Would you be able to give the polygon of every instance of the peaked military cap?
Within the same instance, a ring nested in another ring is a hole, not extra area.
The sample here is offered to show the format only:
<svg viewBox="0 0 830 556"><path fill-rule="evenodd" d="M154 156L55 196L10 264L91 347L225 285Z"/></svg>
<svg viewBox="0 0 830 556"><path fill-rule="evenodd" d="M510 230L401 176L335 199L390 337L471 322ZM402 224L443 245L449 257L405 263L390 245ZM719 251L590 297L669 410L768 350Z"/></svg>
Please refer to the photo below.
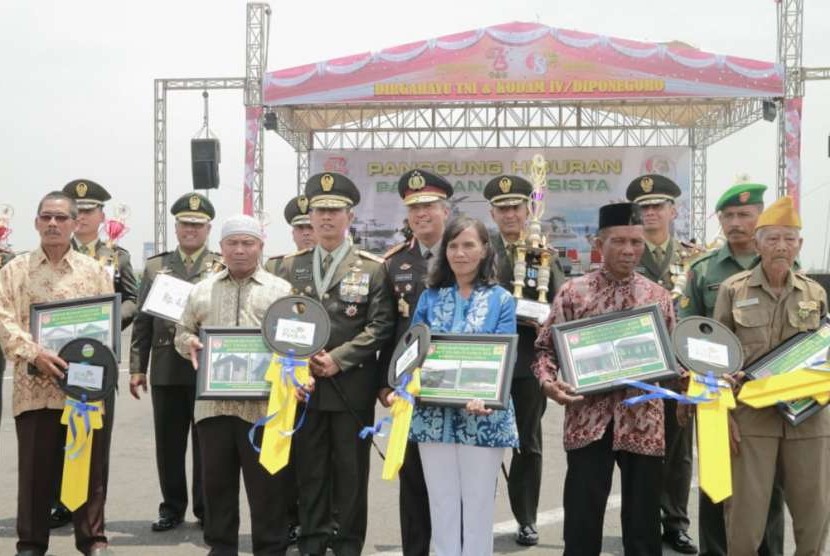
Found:
<svg viewBox="0 0 830 556"><path fill-rule="evenodd" d="M716 204L715 210L718 211L730 206L743 206L763 203L763 195L767 188L766 185L755 183L737 183L725 191L718 200Z"/></svg>
<svg viewBox="0 0 830 556"><path fill-rule="evenodd" d="M601 229L613 226L643 225L641 208L639 204L622 202L624 203L614 203L605 205L600 207L598 229Z"/></svg>
<svg viewBox="0 0 830 556"><path fill-rule="evenodd" d="M423 203L429 203L441 200L445 200L453 195L453 187L445 178L425 170L416 169L405 173L401 177L398 182L398 191L405 205L411 205Z"/></svg>
<svg viewBox="0 0 830 556"><path fill-rule="evenodd" d="M310 225L309 208L309 199L304 195L300 195L291 199L287 204L284 210L285 221L292 226L303 225Z"/></svg>
<svg viewBox="0 0 830 556"><path fill-rule="evenodd" d="M183 195L176 200L171 207L170 211L177 221L192 223L204 223L213 220L215 216L215 210L209 199L203 195L195 192L191 192Z"/></svg>
<svg viewBox="0 0 830 556"><path fill-rule="evenodd" d="M78 208L82 210L88 210L103 206L105 202L110 200L111 196L107 190L102 186L95 182L87 179L76 179L66 184L61 191L75 200Z"/></svg>
<svg viewBox="0 0 830 556"><path fill-rule="evenodd" d="M492 206L510 206L517 205L523 202L528 202L533 189L532 184L526 179L519 176L511 175L499 175L488 182L485 187L484 192L484 197L489 201Z"/></svg>
<svg viewBox="0 0 830 556"><path fill-rule="evenodd" d="M344 175L333 172L326 172L313 175L307 181L305 187L305 195L308 199L310 208L348 208L360 203L360 192L350 178Z"/></svg>
<svg viewBox="0 0 830 556"><path fill-rule="evenodd" d="M664 176L657 174L647 174L635 178L628 186L626 192L627 199L640 205L649 205L662 203L668 201L672 202L681 195L681 191L678 185L670 179Z"/></svg>

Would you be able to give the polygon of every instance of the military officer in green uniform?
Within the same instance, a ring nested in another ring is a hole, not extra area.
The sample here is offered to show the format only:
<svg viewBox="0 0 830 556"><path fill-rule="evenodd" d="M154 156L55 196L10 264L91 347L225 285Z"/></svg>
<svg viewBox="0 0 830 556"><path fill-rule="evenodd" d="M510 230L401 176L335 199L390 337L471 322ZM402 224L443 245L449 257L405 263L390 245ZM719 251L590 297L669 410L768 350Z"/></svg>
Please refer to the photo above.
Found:
<svg viewBox="0 0 830 556"><path fill-rule="evenodd" d="M754 183L738 183L726 190L718 200L715 207L726 244L705 254L694 261L689 269L685 291L679 303L679 317L699 316L712 317L720 286L727 278L756 266L759 260L755 244L755 226L758 218L763 211L763 196L766 186ZM723 503L714 504L704 492L699 491L699 520L700 554L711 556L727 556L727 547ZM777 480L773 491L764 539L758 551L760 555L783 555L784 518L783 513L783 493Z"/></svg>
<svg viewBox="0 0 830 556"><path fill-rule="evenodd" d="M111 199L109 192L102 186L93 181L85 179L78 179L70 182L63 188L63 192L75 199L78 207L78 227L72 243L74 249L99 260L104 267L112 273L115 292L121 294L121 312L122 330L126 328L132 321L136 312L137 285L130 259L130 253L121 246L109 244L99 238L99 229L105 219L104 204Z"/></svg>
<svg viewBox="0 0 830 556"><path fill-rule="evenodd" d="M309 203L306 195L300 195L291 199L287 204L284 210L284 215L286 222L292 227L292 239L298 251L300 250L313 248L316 244L312 227L311 227L309 215ZM266 271L276 275L284 255L277 255L268 259L264 266Z"/></svg>
<svg viewBox="0 0 830 556"><path fill-rule="evenodd" d="M541 421L546 408L546 398L531 370L538 327L523 318L518 325L519 340L517 361L514 367L511 391L516 417L520 448L513 449L508 481L508 493L512 512L518 524L515 540L519 545L530 546L538 544L538 533L536 522L542 473L542 436ZM484 196L491 205L490 214L498 229L491 239L496 254L498 279L501 286L513 293L514 269L514 250L512 246L522 238L529 213L529 202L533 187L529 181L519 176L499 175L485 185ZM551 251L550 275L547 299L549 303L566 279L557 254ZM538 297L535 270L528 266L526 284L522 297L536 301Z"/></svg>
<svg viewBox="0 0 830 556"><path fill-rule="evenodd" d="M136 312L137 285L128 251L117 245L111 245L101 240L99 230L105 219L104 204L111 199L110 193L100 184L88 179L75 179L64 185L62 192L75 200L78 210L77 229L72 240L72 248L96 259L109 271L113 278L114 291L121 294L121 329L126 329L131 323ZM61 527L71 522L71 513L58 501L50 517L50 527L55 528ZM114 417L115 394L106 400L106 410L104 415L105 429L104 441L109 445ZM109 459L105 458L104 483L108 484L108 475ZM109 446L105 451L109 455Z"/></svg>
<svg viewBox="0 0 830 556"><path fill-rule="evenodd" d="M671 226L677 215L675 199L681 195L681 190L670 178L657 174L648 174L635 178L626 189L626 199L641 205L646 247L636 270L672 293L674 299L678 299L682 294L685 278L686 268L697 252L691 245L684 245L671 235ZM677 419L677 403L672 400L664 400L666 434L665 439L666 451L664 461L661 506L663 541L676 551L687 554L697 554L697 549L688 533L690 522L688 515L688 502L692 473L692 452L693 432L691 426L680 426Z"/></svg>
<svg viewBox="0 0 830 556"><path fill-rule="evenodd" d="M437 255L450 211L447 201L453 194L452 186L445 178L425 170L411 170L401 176L398 182L398 191L407 210L407 227L412 231L412 238L395 246L384 255L390 289L393 293L396 310L396 321L394 337L381 352L381 370L388 369L394 347L403 334L409 329L412 314L425 287L424 281L430 260ZM404 461L399 473L399 509L403 556L428 556L431 538L431 527L428 496L419 452L416 443L410 443L406 449ZM392 389L386 380L382 377L384 386L378 396L382 404L387 405L387 396Z"/></svg>
<svg viewBox="0 0 830 556"><path fill-rule="evenodd" d="M329 545L338 556L358 556L362 551L367 525L367 491L371 440L358 438L359 431L373 422L375 401L382 372L376 354L394 333L394 308L382 259L355 248L345 235L354 217L352 209L360 200L359 191L349 177L331 172L311 176L305 185L305 195L309 200L311 222L318 244L314 249L306 249L285 257L277 274L291 283L293 292L318 299L325 307L331 320L331 336L325 348L310 359L310 369L316 382L308 405L305 423L295 434L292 448L298 478L301 532L298 546L303 554L324 554Z"/></svg>
<svg viewBox="0 0 830 556"><path fill-rule="evenodd" d="M196 374L190 361L180 356L174 347L175 322L144 312L138 312L133 323L130 358L130 392L134 398L140 399L140 391L147 391L147 374L149 365L157 467L162 498L158 511L158 519L150 525L153 531L165 531L175 528L183 521L188 503L188 495L185 459L189 433L191 434L193 467L192 488L193 513L201 524L204 513L199 445L194 419L195 389ZM209 199L199 193L187 193L173 203L171 211L176 220L175 231L179 246L174 250L161 253L149 258L145 266L138 299L139 308L143 306L157 276L164 275L191 283L197 283L223 268L220 255L208 250L206 245L215 211Z"/></svg>

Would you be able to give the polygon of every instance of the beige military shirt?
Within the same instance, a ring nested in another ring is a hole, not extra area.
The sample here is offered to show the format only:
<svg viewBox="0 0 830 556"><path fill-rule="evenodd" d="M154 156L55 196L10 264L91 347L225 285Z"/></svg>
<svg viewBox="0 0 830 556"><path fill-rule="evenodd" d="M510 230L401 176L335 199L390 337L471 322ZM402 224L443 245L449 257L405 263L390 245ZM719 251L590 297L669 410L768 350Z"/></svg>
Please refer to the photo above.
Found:
<svg viewBox="0 0 830 556"><path fill-rule="evenodd" d="M176 331L175 344L177 350L185 358L190 359L188 343L191 338L198 337L200 327L209 326L260 328L265 312L274 301L289 294L292 286L286 281L270 274L260 267L252 276L241 281L234 280L226 269L197 284L191 292ZM197 400L195 406L195 421L216 416L235 416L252 423L266 414L268 400Z"/></svg>
<svg viewBox="0 0 830 556"><path fill-rule="evenodd" d="M82 298L114 293L112 279L105 269L95 260L70 249L56 265L51 264L42 249L38 248L32 252L17 256L0 270L0 344L9 359L14 362L13 415L17 416L26 411L42 409L64 409L65 395L52 381L39 375L29 375L27 366L35 360L39 349L30 332L30 308L32 304Z"/></svg>
<svg viewBox="0 0 830 556"><path fill-rule="evenodd" d="M800 274L790 271L784 290L779 296L774 295L760 264L752 269L736 274L721 284L712 316L733 330L742 343L745 362L747 366L797 333L817 329L822 317L827 311L826 293L818 283ZM806 438L830 435L830 412L823 410L795 427L786 422L775 407L755 409L739 404L733 413L739 426L742 435L771 437Z"/></svg>

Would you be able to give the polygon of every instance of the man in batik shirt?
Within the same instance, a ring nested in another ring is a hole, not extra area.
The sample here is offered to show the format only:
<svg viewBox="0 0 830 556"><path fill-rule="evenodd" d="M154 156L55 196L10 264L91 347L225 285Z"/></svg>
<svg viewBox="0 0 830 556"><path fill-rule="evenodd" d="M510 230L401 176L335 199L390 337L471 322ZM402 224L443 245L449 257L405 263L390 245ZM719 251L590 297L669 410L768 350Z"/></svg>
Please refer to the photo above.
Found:
<svg viewBox="0 0 830 556"><path fill-rule="evenodd" d="M623 400L644 393L636 388L624 388L601 394L578 396L558 375L558 365L551 338L552 325L657 303L669 330L674 327L675 318L670 295L665 289L634 271L645 247L645 242L640 207L631 203L618 203L600 207L597 246L603 256L603 268L566 282L554 299L550 316L538 335L534 371L543 391L548 397L565 406L564 443L568 463L564 491L564 529L565 555L599 555L602 543L603 517L612 482L614 462L620 467L622 483L622 518L623 540L626 554L661 555L660 514L660 498L663 454L665 448L663 402L657 399L631 406L624 405Z"/></svg>

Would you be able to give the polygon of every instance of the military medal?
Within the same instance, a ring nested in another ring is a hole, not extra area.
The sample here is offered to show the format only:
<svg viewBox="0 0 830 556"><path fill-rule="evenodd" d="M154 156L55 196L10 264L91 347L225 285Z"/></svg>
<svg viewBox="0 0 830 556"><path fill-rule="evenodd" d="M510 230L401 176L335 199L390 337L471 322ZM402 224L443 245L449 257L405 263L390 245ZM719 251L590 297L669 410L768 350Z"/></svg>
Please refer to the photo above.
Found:
<svg viewBox="0 0 830 556"><path fill-rule="evenodd" d="M398 301L398 311L401 316L405 318L410 318L410 305L406 301L402 295Z"/></svg>
<svg viewBox="0 0 830 556"><path fill-rule="evenodd" d="M307 285L304 290L305 293L307 294L311 294L312 292L312 287L309 285Z"/></svg>
<svg viewBox="0 0 830 556"><path fill-rule="evenodd" d="M356 305L354 304L350 304L348 305L347 305L344 312L349 317L353 317L357 314L358 310Z"/></svg>

